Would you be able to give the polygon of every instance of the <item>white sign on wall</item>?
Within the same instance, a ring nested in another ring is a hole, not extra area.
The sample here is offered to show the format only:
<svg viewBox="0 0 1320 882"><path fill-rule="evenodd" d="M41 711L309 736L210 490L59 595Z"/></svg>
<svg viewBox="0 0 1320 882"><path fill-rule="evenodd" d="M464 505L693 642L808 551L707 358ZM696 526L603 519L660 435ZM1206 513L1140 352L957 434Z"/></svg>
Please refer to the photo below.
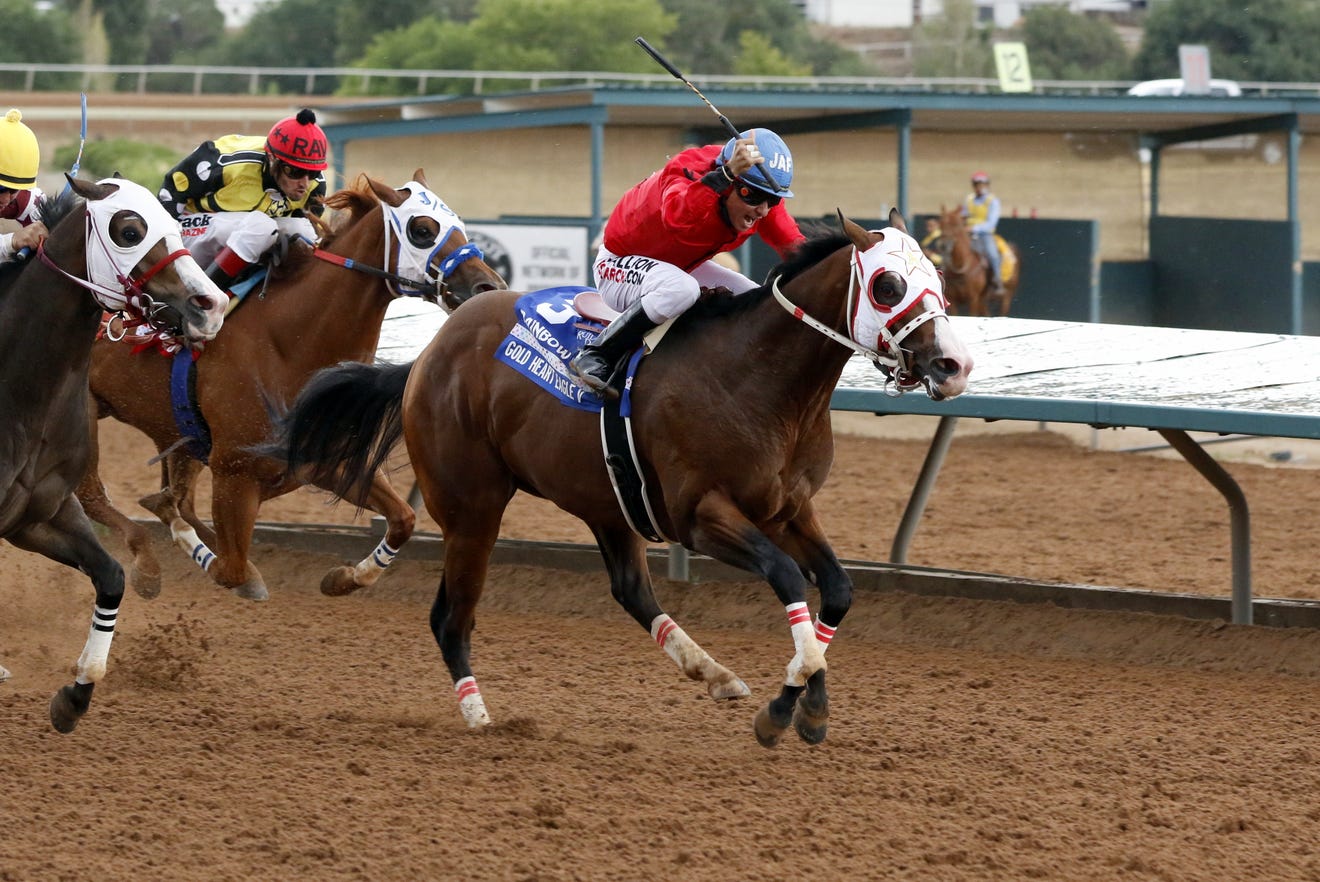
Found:
<svg viewBox="0 0 1320 882"><path fill-rule="evenodd" d="M529 291L565 285L591 285L588 275L589 258L586 226L515 224L484 224L470 223L466 225L467 237L485 253L485 262L504 278L512 291Z"/></svg>

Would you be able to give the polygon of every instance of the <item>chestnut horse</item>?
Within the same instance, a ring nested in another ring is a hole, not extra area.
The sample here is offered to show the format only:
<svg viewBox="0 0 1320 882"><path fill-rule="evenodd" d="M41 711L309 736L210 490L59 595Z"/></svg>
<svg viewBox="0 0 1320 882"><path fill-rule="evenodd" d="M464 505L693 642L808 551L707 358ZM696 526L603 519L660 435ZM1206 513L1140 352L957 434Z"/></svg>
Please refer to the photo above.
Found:
<svg viewBox="0 0 1320 882"><path fill-rule="evenodd" d="M68 189L43 207L43 219L51 231L33 259L0 268L0 539L87 573L96 592L89 636L76 665L75 683L61 687L50 703L50 721L59 732L71 732L88 709L95 684L103 678L123 593L124 575L119 563L103 548L73 492L89 458L89 439L84 415L90 350L105 310L164 329L189 345L212 339L222 326L225 298L184 248L179 226L150 191L125 179L108 179L95 183L68 177Z"/></svg>
<svg viewBox="0 0 1320 882"><path fill-rule="evenodd" d="M851 603L851 582L823 533L811 500L828 475L833 453L830 406L833 389L855 349L876 361L899 390L923 387L936 400L963 392L972 360L950 326L938 275L895 211L886 230L871 233L839 215L845 232L812 239L776 270L769 286L696 306L674 322L656 351L642 361L631 383L631 426L657 532L664 538L765 578L786 609L795 648L781 693L756 715L753 728L760 743L773 747L792 721L804 741L823 740L828 712L824 651ZM600 419L589 411L568 407L496 359L516 319L516 292L481 297L453 315L412 365L334 367L313 378L281 421L267 451L283 457L294 470L311 467L348 499L361 498L353 477L377 468L402 433L428 510L444 532L444 568L430 621L469 727L491 722L468 660L474 616L505 507L518 489L549 499L590 526L609 573L613 595L688 677L704 682L713 699L748 696L745 682L712 658L662 610L654 597L643 540L620 507L602 449ZM820 611L813 627L806 600L812 582L820 591ZM557 342L538 337L544 353Z"/></svg>
<svg viewBox="0 0 1320 882"><path fill-rule="evenodd" d="M261 574L248 558L252 533L260 503L304 484L283 474L281 467L248 450L268 434L268 403L281 408L316 370L343 361L372 361L387 307L399 295L442 298L449 309L482 292L507 287L466 238L462 221L428 188L419 169L412 182L397 190L368 178L327 198L327 205L344 213L316 252L294 250L263 292L249 294L196 363L195 399L210 436L209 463L213 477L212 528L196 516L193 486L203 466L192 448L179 447L182 433L171 396L172 360L106 338L95 344L91 370L91 424L109 415L145 432L166 455L162 491L139 501L170 528L173 539L218 584L252 600L269 596ZM325 574L322 591L339 594L374 582L413 533L415 514L382 473L376 473L367 506L388 518L387 534L356 567L338 567ZM106 496L94 456L78 495L91 518L121 532L133 556L132 585L148 598L160 592L159 569L146 528L117 511Z"/></svg>
<svg viewBox="0 0 1320 882"><path fill-rule="evenodd" d="M1002 294L991 292L989 270L986 258L973 245L960 208L956 207L951 210L941 209L941 236L939 246L943 256L941 270L944 276L946 294L952 313L974 316L1007 315L1021 277L1021 256L1017 244L1005 241L1013 257L1001 258Z"/></svg>

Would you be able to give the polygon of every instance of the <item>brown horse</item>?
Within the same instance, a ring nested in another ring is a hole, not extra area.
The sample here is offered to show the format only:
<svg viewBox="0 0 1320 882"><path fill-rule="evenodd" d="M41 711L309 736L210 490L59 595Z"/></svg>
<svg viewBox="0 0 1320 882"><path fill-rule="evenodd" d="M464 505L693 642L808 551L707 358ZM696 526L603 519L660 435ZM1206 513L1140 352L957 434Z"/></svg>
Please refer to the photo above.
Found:
<svg viewBox="0 0 1320 882"><path fill-rule="evenodd" d="M991 291L988 261L973 245L960 209L945 210L941 207L941 235L939 244L943 257L941 269L945 282L945 290L951 312L973 316L1007 315L1020 280L1021 256L1017 244L1005 241L1012 255L1001 260L1002 294Z"/></svg>
<svg viewBox="0 0 1320 882"><path fill-rule="evenodd" d="M478 293L507 287L466 238L461 220L427 187L419 169L412 182L397 190L368 178L328 198L327 205L344 213L316 252L295 250L261 294L250 294L228 320L226 328L196 362L195 396L203 430L209 429L210 451L179 447L182 435L171 396L172 360L106 338L95 344L91 370L91 423L110 415L145 432L166 455L161 491L139 501L169 527L174 541L220 585L252 600L269 596L258 569L248 559L253 527L261 501L287 493L305 483L248 450L268 435L268 405L283 407L316 370L343 361L371 361L388 305L402 293L443 299L450 309ZM324 576L322 591L339 594L374 582L412 534L416 515L380 471L374 477L367 506L388 518L387 534L357 567L338 567ZM78 494L90 517L121 532L133 556L132 585L148 598L160 592L159 569L146 528L117 511L107 499L94 456ZM208 454L213 477L212 528L196 516L193 486L204 464L192 454Z"/></svg>
<svg viewBox="0 0 1320 882"><path fill-rule="evenodd" d="M147 189L121 178L92 183L68 177L69 189L43 207L44 220L52 233L22 269L12 264L0 269L0 539L87 573L95 588L95 604L89 636L77 662L75 683L60 688L49 705L52 724L59 732L71 732L88 708L95 684L104 676L123 591L123 568L101 545L73 492L89 458L89 440L84 416L89 356L104 310L166 329L189 345L212 339L222 326L225 298L183 247L179 226Z"/></svg>
<svg viewBox="0 0 1320 882"><path fill-rule="evenodd" d="M754 727L759 742L774 746L792 720L809 743L824 739L827 713L824 650L851 604L851 583L822 531L811 500L828 475L833 453L830 417L831 393L854 349L872 356L899 389L924 388L936 400L961 394L972 362L947 320L939 277L895 211L891 228L871 233L839 216L845 232L811 240L761 289L695 307L673 323L656 352L644 359L631 383L631 428L658 535L764 577L786 609L795 647L781 694L757 715ZM515 292L482 297L453 314L413 365L333 368L312 379L286 416L269 448L296 469L311 467L350 499L362 493L351 476L371 473L402 433L425 501L444 534L444 570L430 620L469 727L490 723L468 660L474 616L505 507L519 489L550 500L590 525L609 573L613 595L689 677L703 682L714 699L749 695L744 681L716 662L660 608L652 590L644 542L616 499L617 458L608 466L602 453L601 420L592 412L567 406L497 359L528 321L517 319ZM807 590L812 582L820 590L820 610L814 628L807 608ZM563 342L532 333L544 354Z"/></svg>

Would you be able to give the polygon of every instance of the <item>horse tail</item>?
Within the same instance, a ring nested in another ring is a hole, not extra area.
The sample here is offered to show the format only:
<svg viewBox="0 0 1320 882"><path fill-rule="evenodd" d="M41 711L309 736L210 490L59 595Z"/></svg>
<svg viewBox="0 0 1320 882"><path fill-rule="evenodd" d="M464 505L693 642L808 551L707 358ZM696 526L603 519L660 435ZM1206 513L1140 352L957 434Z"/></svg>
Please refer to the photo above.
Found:
<svg viewBox="0 0 1320 882"><path fill-rule="evenodd" d="M383 465L403 433L402 398L412 363L376 365L344 361L315 373L285 412L271 414L272 436L255 451L284 464L287 476L328 489L360 507L365 505L374 473Z"/></svg>

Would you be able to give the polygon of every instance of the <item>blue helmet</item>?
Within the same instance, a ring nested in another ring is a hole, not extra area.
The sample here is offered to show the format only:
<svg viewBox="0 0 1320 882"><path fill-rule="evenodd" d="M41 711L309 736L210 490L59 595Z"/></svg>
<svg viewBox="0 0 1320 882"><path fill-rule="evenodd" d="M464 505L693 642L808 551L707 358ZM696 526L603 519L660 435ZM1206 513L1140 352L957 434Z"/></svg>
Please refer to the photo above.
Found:
<svg viewBox="0 0 1320 882"><path fill-rule="evenodd" d="M793 161L791 153L783 140L769 129L759 128L742 132L737 139L729 139L717 159L717 165L724 165L732 157L737 140L751 138L764 158L764 163L756 165L741 177L744 183L771 194L786 198L794 195L789 188L793 177ZM765 172L781 189L773 189L763 176Z"/></svg>

